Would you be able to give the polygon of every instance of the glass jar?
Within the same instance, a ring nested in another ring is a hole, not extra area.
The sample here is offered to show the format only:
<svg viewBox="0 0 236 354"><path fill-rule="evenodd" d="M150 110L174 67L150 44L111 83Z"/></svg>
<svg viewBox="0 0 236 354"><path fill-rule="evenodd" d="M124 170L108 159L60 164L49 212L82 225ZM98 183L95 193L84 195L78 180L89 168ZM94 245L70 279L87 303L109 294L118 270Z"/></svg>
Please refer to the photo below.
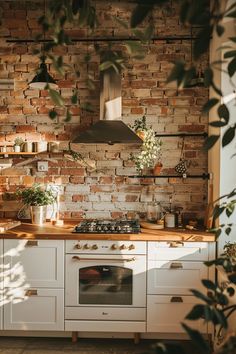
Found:
<svg viewBox="0 0 236 354"><path fill-rule="evenodd" d="M156 204L154 203L149 203L147 206L147 221L152 222L156 222L157 220L157 213Z"/></svg>
<svg viewBox="0 0 236 354"><path fill-rule="evenodd" d="M165 227L170 228L174 228L175 226L175 214L171 213L167 213L166 215L165 213Z"/></svg>

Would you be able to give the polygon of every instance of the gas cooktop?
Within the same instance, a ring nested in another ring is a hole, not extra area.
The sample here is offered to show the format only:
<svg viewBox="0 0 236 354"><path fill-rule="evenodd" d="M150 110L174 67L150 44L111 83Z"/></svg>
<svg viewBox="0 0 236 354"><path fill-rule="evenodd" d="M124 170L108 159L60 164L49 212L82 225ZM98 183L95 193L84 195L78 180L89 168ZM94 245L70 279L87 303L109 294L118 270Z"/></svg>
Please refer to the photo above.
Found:
<svg viewBox="0 0 236 354"><path fill-rule="evenodd" d="M120 234L139 233L140 231L140 225L138 221L139 220L88 220L80 222L78 225L76 225L73 232L76 233L96 233L101 234L105 233Z"/></svg>

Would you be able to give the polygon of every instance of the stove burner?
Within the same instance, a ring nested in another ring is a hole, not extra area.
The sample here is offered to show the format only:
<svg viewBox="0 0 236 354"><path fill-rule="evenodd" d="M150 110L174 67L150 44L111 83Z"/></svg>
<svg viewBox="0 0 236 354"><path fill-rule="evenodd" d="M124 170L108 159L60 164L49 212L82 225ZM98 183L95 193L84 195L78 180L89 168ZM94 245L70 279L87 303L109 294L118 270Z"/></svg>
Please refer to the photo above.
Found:
<svg viewBox="0 0 236 354"><path fill-rule="evenodd" d="M140 226L138 220L88 220L80 222L78 225L75 226L74 233L96 233L101 234L105 233L120 234L139 233L140 231Z"/></svg>

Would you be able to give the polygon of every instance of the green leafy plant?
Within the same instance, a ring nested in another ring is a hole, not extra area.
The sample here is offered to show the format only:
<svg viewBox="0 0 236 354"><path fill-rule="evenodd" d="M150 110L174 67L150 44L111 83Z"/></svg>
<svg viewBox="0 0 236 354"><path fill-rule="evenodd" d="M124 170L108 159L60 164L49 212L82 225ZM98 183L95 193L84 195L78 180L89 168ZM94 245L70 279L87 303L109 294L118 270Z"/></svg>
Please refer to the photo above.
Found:
<svg viewBox="0 0 236 354"><path fill-rule="evenodd" d="M235 264L236 266L236 242L232 243L231 242L227 242L224 246L224 251L223 255L227 258L233 263L231 264Z"/></svg>
<svg viewBox="0 0 236 354"><path fill-rule="evenodd" d="M135 133L139 132L140 131L147 131L148 129L146 120L146 116L142 116L144 117L135 120L133 125L130 125L131 129L135 131Z"/></svg>
<svg viewBox="0 0 236 354"><path fill-rule="evenodd" d="M23 189L19 189L16 193L17 197L21 200L22 200L25 205L32 206L39 206L50 205L54 203L56 199L52 191L50 190L46 190L41 186L38 184L36 184L31 187L30 187Z"/></svg>
<svg viewBox="0 0 236 354"><path fill-rule="evenodd" d="M138 173L141 173L144 168L152 168L160 155L160 151L162 143L161 143L160 139L156 137L155 132L152 128L148 128L144 133L143 143L141 147L141 152L136 155L132 154L131 155L131 160L134 161L136 168Z"/></svg>
<svg viewBox="0 0 236 354"><path fill-rule="evenodd" d="M14 140L14 146L21 146L24 142L22 138L18 137Z"/></svg>

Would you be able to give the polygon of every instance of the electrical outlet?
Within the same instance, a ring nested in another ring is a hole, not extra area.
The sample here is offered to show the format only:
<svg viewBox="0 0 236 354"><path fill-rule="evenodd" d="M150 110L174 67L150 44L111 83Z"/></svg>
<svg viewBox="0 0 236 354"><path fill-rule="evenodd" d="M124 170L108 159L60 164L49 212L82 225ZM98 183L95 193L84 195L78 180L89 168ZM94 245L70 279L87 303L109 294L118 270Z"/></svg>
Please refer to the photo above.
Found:
<svg viewBox="0 0 236 354"><path fill-rule="evenodd" d="M47 172L48 170L48 161L38 161L37 164L37 171L40 172Z"/></svg>

